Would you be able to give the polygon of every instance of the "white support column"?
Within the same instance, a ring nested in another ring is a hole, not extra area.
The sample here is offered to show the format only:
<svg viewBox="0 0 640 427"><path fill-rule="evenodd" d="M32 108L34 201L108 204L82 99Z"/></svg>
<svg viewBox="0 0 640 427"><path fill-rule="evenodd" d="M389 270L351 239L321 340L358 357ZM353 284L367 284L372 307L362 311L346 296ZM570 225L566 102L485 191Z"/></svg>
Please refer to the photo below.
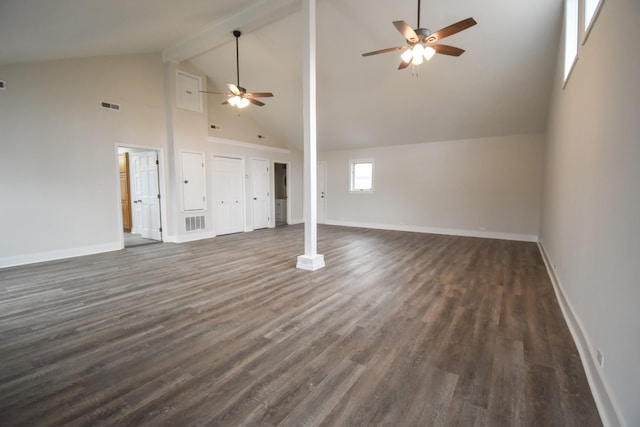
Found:
<svg viewBox="0 0 640 427"><path fill-rule="evenodd" d="M316 104L316 0L303 0L304 6L304 15L307 19L307 29L303 51L303 109L304 131L304 182L303 193L305 253L297 257L297 268L307 270L314 271L325 266L323 255L317 254L317 187Z"/></svg>

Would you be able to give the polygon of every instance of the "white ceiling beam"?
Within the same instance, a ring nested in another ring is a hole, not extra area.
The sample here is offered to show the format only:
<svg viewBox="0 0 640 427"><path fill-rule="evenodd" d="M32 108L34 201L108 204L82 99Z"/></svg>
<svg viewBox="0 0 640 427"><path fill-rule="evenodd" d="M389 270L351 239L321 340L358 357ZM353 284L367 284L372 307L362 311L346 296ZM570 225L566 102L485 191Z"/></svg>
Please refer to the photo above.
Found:
<svg viewBox="0 0 640 427"><path fill-rule="evenodd" d="M300 0L262 0L239 12L213 22L202 30L163 50L163 61L181 62L215 48L231 40L230 33L237 29L245 32L249 32L276 21L301 8Z"/></svg>

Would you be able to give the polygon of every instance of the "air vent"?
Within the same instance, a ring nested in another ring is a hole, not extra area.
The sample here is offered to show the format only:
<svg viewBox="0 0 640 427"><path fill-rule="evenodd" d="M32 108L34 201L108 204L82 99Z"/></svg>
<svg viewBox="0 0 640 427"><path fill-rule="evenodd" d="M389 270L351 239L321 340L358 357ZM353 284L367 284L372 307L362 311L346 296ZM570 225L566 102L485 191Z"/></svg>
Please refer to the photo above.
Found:
<svg viewBox="0 0 640 427"><path fill-rule="evenodd" d="M185 220L185 230L188 232L199 230L204 230L205 228L205 217L203 216L194 216L190 217L186 217Z"/></svg>
<svg viewBox="0 0 640 427"><path fill-rule="evenodd" d="M103 101L101 101L101 107L118 111L120 110L120 105Z"/></svg>
<svg viewBox="0 0 640 427"><path fill-rule="evenodd" d="M6 81L2 80L0 80L0 90L6 90Z"/></svg>

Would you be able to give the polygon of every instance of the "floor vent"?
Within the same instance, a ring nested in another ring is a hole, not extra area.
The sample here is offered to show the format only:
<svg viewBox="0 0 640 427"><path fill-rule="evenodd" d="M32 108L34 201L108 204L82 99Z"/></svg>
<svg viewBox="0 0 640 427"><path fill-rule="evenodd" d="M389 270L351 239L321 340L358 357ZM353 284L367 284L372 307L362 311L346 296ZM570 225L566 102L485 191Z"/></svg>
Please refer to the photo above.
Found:
<svg viewBox="0 0 640 427"><path fill-rule="evenodd" d="M205 217L203 216L194 216L192 217L186 217L185 220L185 224L186 230L187 232L199 230L204 230L205 228Z"/></svg>

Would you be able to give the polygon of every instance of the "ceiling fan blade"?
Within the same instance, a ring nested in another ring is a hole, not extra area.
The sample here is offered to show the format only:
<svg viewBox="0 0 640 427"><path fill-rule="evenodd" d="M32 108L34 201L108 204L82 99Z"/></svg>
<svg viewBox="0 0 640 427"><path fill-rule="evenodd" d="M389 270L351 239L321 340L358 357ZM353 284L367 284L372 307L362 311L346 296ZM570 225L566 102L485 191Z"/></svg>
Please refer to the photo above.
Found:
<svg viewBox="0 0 640 427"><path fill-rule="evenodd" d="M478 23L471 17L466 19L450 25L437 31L429 36L427 39L428 42L433 42L447 37L464 30Z"/></svg>
<svg viewBox="0 0 640 427"><path fill-rule="evenodd" d="M227 83L227 85L229 89L234 95L239 96L241 93L237 86L231 83Z"/></svg>
<svg viewBox="0 0 640 427"><path fill-rule="evenodd" d="M418 35L416 33L405 21L394 21L393 24L400 33L404 36L406 40L412 43L415 43L419 41Z"/></svg>
<svg viewBox="0 0 640 427"><path fill-rule="evenodd" d="M400 66L399 64L398 70L401 70L407 68L410 64L410 62L407 62L401 61Z"/></svg>
<svg viewBox="0 0 640 427"><path fill-rule="evenodd" d="M262 102L253 98L248 97L245 99L248 99L250 103L251 103L258 106L262 106L266 105Z"/></svg>
<svg viewBox="0 0 640 427"><path fill-rule="evenodd" d="M403 45L405 46L400 46L389 48L379 50L365 53L362 54L363 57L385 53L391 52L404 49L410 47L407 45Z"/></svg>
<svg viewBox="0 0 640 427"><path fill-rule="evenodd" d="M250 98L267 97L271 97L275 96L271 93L269 92L255 92L251 93L247 93L246 92L245 97Z"/></svg>
<svg viewBox="0 0 640 427"><path fill-rule="evenodd" d="M457 47L439 44L429 44L428 46L432 47L437 53L442 54L453 56L460 56L463 52L464 54L465 50Z"/></svg>

